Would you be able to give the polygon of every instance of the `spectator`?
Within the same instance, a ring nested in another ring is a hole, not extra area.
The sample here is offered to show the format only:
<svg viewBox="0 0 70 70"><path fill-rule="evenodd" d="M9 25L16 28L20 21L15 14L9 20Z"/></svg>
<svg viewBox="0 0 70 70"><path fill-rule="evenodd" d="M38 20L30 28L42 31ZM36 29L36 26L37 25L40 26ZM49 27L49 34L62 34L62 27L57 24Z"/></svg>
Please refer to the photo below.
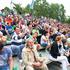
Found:
<svg viewBox="0 0 70 70"><path fill-rule="evenodd" d="M70 65L68 61L66 56L63 55L63 51L62 48L63 50L63 45L62 41L61 36L57 36L56 39L56 41L52 44L50 52L51 56L50 59L54 61L58 61L62 63L62 70L67 70L67 66Z"/></svg>
<svg viewBox="0 0 70 70"><path fill-rule="evenodd" d="M7 23L6 30L8 30L8 33L11 35L13 33L13 29L11 23Z"/></svg>
<svg viewBox="0 0 70 70"><path fill-rule="evenodd" d="M21 54L23 46L22 41L22 39L20 35L21 32L19 28L17 27L16 26L14 33L12 37L11 44L11 48L13 52L13 55L17 55L21 60Z"/></svg>
<svg viewBox="0 0 70 70"><path fill-rule="evenodd" d="M48 38L47 33L43 34L45 35L42 35L40 44L41 44L42 47L47 48L47 47L49 44L49 36Z"/></svg>
<svg viewBox="0 0 70 70"><path fill-rule="evenodd" d="M31 39L27 40L26 47L23 49L22 54L22 59L25 65L26 69L27 70L32 70L37 69L44 70L48 70L48 69L45 63L42 62L45 61L41 59L38 54L35 48L34 49L34 44L33 40L29 40Z"/></svg>
<svg viewBox="0 0 70 70"><path fill-rule="evenodd" d="M65 50L64 55L67 56L69 62L70 64L70 47L68 47L68 44L66 40L63 40L63 44L64 50Z"/></svg>
<svg viewBox="0 0 70 70"><path fill-rule="evenodd" d="M2 38L0 42L0 70L13 70L13 64L12 53L11 49L10 49L7 47L6 46L4 47L3 43L6 42L6 39Z"/></svg>

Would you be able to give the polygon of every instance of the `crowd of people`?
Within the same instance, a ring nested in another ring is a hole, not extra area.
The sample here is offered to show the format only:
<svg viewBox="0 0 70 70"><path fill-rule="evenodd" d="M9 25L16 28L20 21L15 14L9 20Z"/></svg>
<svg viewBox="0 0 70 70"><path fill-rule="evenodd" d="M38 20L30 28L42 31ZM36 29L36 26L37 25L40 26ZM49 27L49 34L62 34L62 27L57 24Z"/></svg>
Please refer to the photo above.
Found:
<svg viewBox="0 0 70 70"><path fill-rule="evenodd" d="M35 70L33 69L38 70L49 70L49 68L48 68L46 63L44 61L48 59L41 57L40 56L38 52L38 51L42 49L45 51L46 50L48 51L50 55L46 58L48 58L53 61L57 61L61 63L62 70L67 70L67 67L70 66L70 25L68 24L64 24L54 19L50 19L46 17L36 18L38 17L33 17L30 15L22 17L18 15L11 15L11 14L4 17L2 15L0 18L0 70L13 70L13 64L14 66L13 58L14 56L18 58L20 63L20 60L22 60L22 66L21 70ZM25 69L24 67L25 64Z"/></svg>

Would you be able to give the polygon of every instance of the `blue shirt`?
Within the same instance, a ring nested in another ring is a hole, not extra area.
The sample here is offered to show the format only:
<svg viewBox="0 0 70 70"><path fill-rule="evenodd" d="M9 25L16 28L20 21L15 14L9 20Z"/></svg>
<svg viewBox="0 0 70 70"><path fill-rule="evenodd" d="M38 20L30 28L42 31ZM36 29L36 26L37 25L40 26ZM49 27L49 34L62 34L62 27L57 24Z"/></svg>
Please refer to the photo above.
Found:
<svg viewBox="0 0 70 70"><path fill-rule="evenodd" d="M0 70L9 70L9 64L8 63L9 57L12 57L12 52L10 48L3 48L3 51L0 52Z"/></svg>
<svg viewBox="0 0 70 70"><path fill-rule="evenodd" d="M10 34L13 30L12 29L12 26L6 26L6 28Z"/></svg>

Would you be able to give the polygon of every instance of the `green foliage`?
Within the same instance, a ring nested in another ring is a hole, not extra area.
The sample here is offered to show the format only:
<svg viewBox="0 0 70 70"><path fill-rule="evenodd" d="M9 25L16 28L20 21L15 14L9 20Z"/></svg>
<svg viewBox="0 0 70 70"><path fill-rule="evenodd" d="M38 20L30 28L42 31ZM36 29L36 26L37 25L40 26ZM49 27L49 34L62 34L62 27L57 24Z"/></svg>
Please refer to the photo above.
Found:
<svg viewBox="0 0 70 70"><path fill-rule="evenodd" d="M62 5L56 4L47 4L49 3L45 0L36 0L34 3L33 9L31 9L29 4L24 8L22 8L20 4L14 4L14 8L17 13L18 14L22 14L31 13L35 16L39 17L44 16L51 18L56 19L59 21L64 22L65 20L65 10L63 5L61 4Z"/></svg>
<svg viewBox="0 0 70 70"><path fill-rule="evenodd" d="M65 22L69 24L70 24L70 16L67 17L69 18L66 18Z"/></svg>
<svg viewBox="0 0 70 70"><path fill-rule="evenodd" d="M34 10L33 8L34 12L34 15L38 17L43 16L47 16L48 17L49 16L48 12L49 6L48 2L45 0L36 0L34 4Z"/></svg>
<svg viewBox="0 0 70 70"><path fill-rule="evenodd" d="M24 8L24 12L27 13L32 13L32 9L31 9L29 4Z"/></svg>
<svg viewBox="0 0 70 70"><path fill-rule="evenodd" d="M56 19L62 22L66 21L65 20L65 10L63 5L61 4L62 5L56 4L47 4L49 3L45 0L37 0L34 2L34 6L33 11L35 12L33 12L35 16L40 17L41 16L45 16L51 18Z"/></svg>
<svg viewBox="0 0 70 70"><path fill-rule="evenodd" d="M3 11L4 14L7 15L11 13L11 9L7 7L5 7Z"/></svg>
<svg viewBox="0 0 70 70"><path fill-rule="evenodd" d="M65 22L65 18L66 18L65 14L65 10L63 5L61 3L60 8L60 13L59 11L60 20L61 22Z"/></svg>
<svg viewBox="0 0 70 70"><path fill-rule="evenodd" d="M50 9L49 14L50 14L49 17L56 19L57 18L58 19L59 12L58 14L59 10L59 5L57 4L51 4L50 7L49 11Z"/></svg>
<svg viewBox="0 0 70 70"><path fill-rule="evenodd" d="M17 14L21 14L20 15L24 13L23 9L20 4L14 4L14 7L13 7L17 13Z"/></svg>
<svg viewBox="0 0 70 70"><path fill-rule="evenodd" d="M57 4L51 4L50 7L49 11L50 9L49 13L49 17L55 19L60 20L58 21L64 22L65 20L65 12L64 7L61 3L61 5Z"/></svg>

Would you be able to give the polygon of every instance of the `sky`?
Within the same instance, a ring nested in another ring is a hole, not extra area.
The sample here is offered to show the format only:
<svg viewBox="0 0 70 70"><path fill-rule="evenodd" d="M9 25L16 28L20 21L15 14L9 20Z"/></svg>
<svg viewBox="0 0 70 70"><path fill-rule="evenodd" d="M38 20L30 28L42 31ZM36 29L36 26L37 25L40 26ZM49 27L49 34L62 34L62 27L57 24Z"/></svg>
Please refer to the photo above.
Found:
<svg viewBox="0 0 70 70"><path fill-rule="evenodd" d="M50 4L53 3L63 4L64 5L66 12L67 17L69 15L70 17L70 0L47 0ZM0 0L0 10L7 6L8 7L12 7L11 3L11 0ZM31 4L32 0L12 0L12 2L16 3L17 4L21 4L24 8L27 4Z"/></svg>

